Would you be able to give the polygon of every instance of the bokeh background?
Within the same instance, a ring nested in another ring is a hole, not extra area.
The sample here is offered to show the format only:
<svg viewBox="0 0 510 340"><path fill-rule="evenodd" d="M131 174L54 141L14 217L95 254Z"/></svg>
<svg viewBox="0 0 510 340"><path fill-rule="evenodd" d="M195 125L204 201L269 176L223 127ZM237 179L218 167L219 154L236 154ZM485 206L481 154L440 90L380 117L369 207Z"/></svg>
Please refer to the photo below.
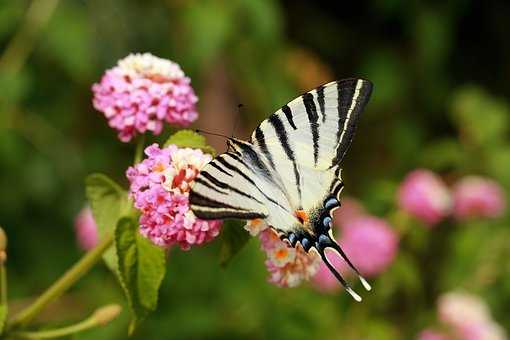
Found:
<svg viewBox="0 0 510 340"><path fill-rule="evenodd" d="M165 1L36 0L32 1L0 1L0 223L9 237L8 262L10 309L18 309L43 290L81 256L73 229L73 219L85 203L83 179L89 172L102 171L127 186L124 171L131 164L134 144L119 142L101 114L92 109L91 85L99 80L104 71L131 52L148 52L178 62L189 77L199 98L199 119L194 126L230 135L238 114L237 104L243 103L236 135L245 139L260 120L299 94L330 80L358 76L370 79L376 86L344 165L345 193L361 201L370 213L384 218L401 233L399 252L391 266L372 281L375 289L358 305L344 293L324 294L305 284L298 288L283 289L267 283L263 256L257 240L252 240L224 270L218 265L219 241L186 253L175 248L171 253L157 308L133 338L156 339L413 339L424 328L437 324L437 296L448 291L462 289L484 298L497 322L509 330L510 282L510 214L494 219L480 219L458 223L447 221L428 229L416 220L395 218L397 187L409 171L421 167L436 171L449 185L464 175L482 175L494 179L507 193L510 188L510 85L509 1L454 1L443 2L381 1L322 3L303 1L244 0L224 1ZM101 304L125 301L110 271L100 265L42 315L40 321L57 324L80 319ZM124 312L120 318L106 327L77 335L75 339L125 339L129 313ZM220 151L225 148L222 138L211 137L208 141ZM169 136L169 130L149 141L162 141Z"/></svg>

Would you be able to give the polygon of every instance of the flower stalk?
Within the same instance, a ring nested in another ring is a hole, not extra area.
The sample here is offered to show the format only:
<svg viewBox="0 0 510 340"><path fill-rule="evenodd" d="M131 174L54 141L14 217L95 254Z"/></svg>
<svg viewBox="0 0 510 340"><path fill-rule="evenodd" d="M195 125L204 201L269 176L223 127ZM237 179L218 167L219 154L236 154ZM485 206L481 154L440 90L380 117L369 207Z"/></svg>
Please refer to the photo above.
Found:
<svg viewBox="0 0 510 340"><path fill-rule="evenodd" d="M30 305L14 316L7 325L7 329L11 329L23 327L29 324L46 306L60 297L98 262L100 261L104 253L113 243L113 235L106 235L104 239L94 248L87 253L51 286Z"/></svg>
<svg viewBox="0 0 510 340"><path fill-rule="evenodd" d="M116 304L111 304L98 309L88 318L73 325L55 329L30 332L26 331L12 332L13 337L21 339L51 339L66 336L87 330L99 326L104 326L119 315L121 311L121 307Z"/></svg>
<svg viewBox="0 0 510 340"><path fill-rule="evenodd" d="M135 152L134 161L134 165L135 165L141 162L142 160L145 143L145 135L140 135L137 141Z"/></svg>

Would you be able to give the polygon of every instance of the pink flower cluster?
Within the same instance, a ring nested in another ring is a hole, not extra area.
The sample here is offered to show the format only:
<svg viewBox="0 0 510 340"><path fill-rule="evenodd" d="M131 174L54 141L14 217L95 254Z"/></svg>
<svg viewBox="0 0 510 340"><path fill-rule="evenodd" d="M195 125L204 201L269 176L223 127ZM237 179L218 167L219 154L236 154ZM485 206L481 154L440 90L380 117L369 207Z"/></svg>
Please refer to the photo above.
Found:
<svg viewBox="0 0 510 340"><path fill-rule="evenodd" d="M445 294L440 297L438 301L438 310L439 320L446 331L442 333L428 329L422 332L418 338L420 340L452 340L456 339L471 340L503 340L507 339L504 329L493 320L487 305L480 297L463 292L458 292L454 291ZM431 336L435 334L436 337Z"/></svg>
<svg viewBox="0 0 510 340"><path fill-rule="evenodd" d="M91 209L88 207L84 207L75 218L75 223L74 223L76 239L78 246L83 250L89 250L93 248L97 245L98 241L98 235L97 226L92 213Z"/></svg>
<svg viewBox="0 0 510 340"><path fill-rule="evenodd" d="M417 340L449 340L449 339L448 335L439 331L432 329L425 329L418 335Z"/></svg>
<svg viewBox="0 0 510 340"><path fill-rule="evenodd" d="M142 212L140 219L140 232L158 246L168 247L178 243L182 249L188 250L192 245L199 245L214 239L219 233L221 225L220 221L206 221L198 219L190 210L188 197L190 188L200 169L211 160L211 156L203 153L200 149L180 148L174 145L161 149L156 143L145 149L146 158L140 163L128 169L126 175L130 182L130 195L133 199L135 207Z"/></svg>
<svg viewBox="0 0 510 340"><path fill-rule="evenodd" d="M501 216L504 212L505 208L505 195L500 185L492 180L476 176L466 176L456 183L453 189L454 203L454 214L457 219L465 219L477 217L485 217L492 218Z"/></svg>
<svg viewBox="0 0 510 340"><path fill-rule="evenodd" d="M261 242L261 247L267 255L266 266L270 274L269 282L281 287L294 287L300 284L304 280L308 280L313 277L319 268L320 257L313 253L306 253L302 247L292 248L279 239L278 235L262 220L256 219L248 221L245 227L253 236L258 235Z"/></svg>
<svg viewBox="0 0 510 340"><path fill-rule="evenodd" d="M119 139L124 142L128 142L139 133L142 134L149 130L156 135L161 133L164 122L183 126L187 126L198 117L195 106L198 100L190 84L190 79L185 76L179 65L170 61L156 57L148 53L142 54L132 54L118 62L117 66L105 72L100 82L93 85L93 105L99 111L103 112L108 121L109 126L117 130Z"/></svg>
<svg viewBox="0 0 510 340"><path fill-rule="evenodd" d="M342 200L342 206L334 212L334 223L338 237L337 241L353 263L364 276L369 277L373 277L383 272L391 265L397 254L399 241L397 233L382 219L366 214L361 204L352 199L346 198ZM334 292L340 289L340 285L323 262L314 280L316 288L324 292ZM345 262L338 256L329 256L332 263L339 270L342 275L350 275L351 272Z"/></svg>
<svg viewBox="0 0 510 340"><path fill-rule="evenodd" d="M449 190L439 176L429 170L419 169L408 174L399 188L398 197L399 206L404 210L427 223L427 225L434 225L450 214L452 206L452 200Z"/></svg>
<svg viewBox="0 0 510 340"><path fill-rule="evenodd" d="M424 222L430 228L448 216L452 215L458 220L464 220L472 218L493 218L503 215L505 208L505 196L501 187L493 180L477 176L468 176L460 179L453 187L451 192L439 176L431 171L423 169L417 169L408 174L400 186L397 198L399 207L403 210Z"/></svg>

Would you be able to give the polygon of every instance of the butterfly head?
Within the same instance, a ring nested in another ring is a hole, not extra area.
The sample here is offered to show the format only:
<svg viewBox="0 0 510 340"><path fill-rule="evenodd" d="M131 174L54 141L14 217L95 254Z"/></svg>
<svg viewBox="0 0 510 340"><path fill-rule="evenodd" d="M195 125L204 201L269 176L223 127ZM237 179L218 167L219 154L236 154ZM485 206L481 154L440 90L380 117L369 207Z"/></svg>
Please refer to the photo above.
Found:
<svg viewBox="0 0 510 340"><path fill-rule="evenodd" d="M358 276L365 289L369 291L371 288L367 281L362 276L343 251L333 236L332 229L332 212L341 205L337 198L333 196L329 196L324 201L323 207L315 210L309 213L299 210L294 213L300 224L294 231L281 236L282 239L287 241L294 247L300 244L306 252L316 251L330 271L339 281L350 295L357 301L361 301L361 297L355 292L330 262L326 254L326 250L331 250L343 258L349 266Z"/></svg>

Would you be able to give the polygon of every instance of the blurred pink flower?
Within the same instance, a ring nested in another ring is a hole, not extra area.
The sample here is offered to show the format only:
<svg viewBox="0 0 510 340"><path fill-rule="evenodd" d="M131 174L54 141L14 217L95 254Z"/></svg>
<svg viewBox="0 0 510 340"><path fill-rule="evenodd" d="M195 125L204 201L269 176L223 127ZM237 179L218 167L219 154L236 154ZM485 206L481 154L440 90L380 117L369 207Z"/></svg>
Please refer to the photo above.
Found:
<svg viewBox="0 0 510 340"><path fill-rule="evenodd" d="M139 133L142 134L149 130L156 135L161 133L164 122L186 126L199 117L194 106L198 100L190 84L190 79L184 74L179 65L168 60L156 57L148 53L142 54L132 54L118 62L117 66L105 72L100 82L93 85L93 105L99 111L103 112L110 126L118 131L119 139L126 143Z"/></svg>
<svg viewBox="0 0 510 340"><path fill-rule="evenodd" d="M421 169L417 169L408 174L400 186L398 193L398 203L400 208L431 226L439 222L451 212L452 204L451 196L448 189L439 176L429 170Z"/></svg>
<svg viewBox="0 0 510 340"><path fill-rule="evenodd" d="M367 277L372 277L384 272L393 261L398 250L398 235L385 220L367 215L352 220L345 224L339 239L339 243L345 252L363 275ZM349 267L342 261L340 270L347 272Z"/></svg>
<svg viewBox="0 0 510 340"><path fill-rule="evenodd" d="M464 340L506 340L507 338L506 333L502 327L496 323L492 321L487 321L476 324L465 324L458 327L454 332L457 336L456 338Z"/></svg>
<svg viewBox="0 0 510 340"><path fill-rule="evenodd" d="M446 325L450 326L453 333L457 335L459 339L468 340L502 340L507 339L505 332L500 326L493 321L488 306L480 297L466 293L453 291L445 294L440 297L438 301L438 307L439 319Z"/></svg>
<svg viewBox="0 0 510 340"><path fill-rule="evenodd" d="M449 325L458 326L467 323L475 324L489 319L490 315L489 309L483 300L477 296L466 293L453 291L455 292L450 292L443 295L438 299L438 309L439 319L444 323Z"/></svg>
<svg viewBox="0 0 510 340"><path fill-rule="evenodd" d="M313 253L306 253L301 246L294 248L288 246L285 242L281 241L275 231L269 228L263 220L255 219L247 222L246 229L253 235L258 235L261 242L261 247L267 255L266 266L270 274L269 282L281 287L294 287L300 284L304 280L308 280L314 276L318 269L320 261L320 258Z"/></svg>
<svg viewBox="0 0 510 340"><path fill-rule="evenodd" d="M134 200L134 206L142 212L140 219L140 232L158 246L167 247L178 243L181 248L187 250L193 245L200 245L213 239L219 234L221 221L206 221L196 218L189 207L189 191L193 181L198 174L200 169L211 160L211 156L203 153L200 149L179 148L173 144L161 150L157 144L153 144L145 149L145 153L148 157L138 164L128 169L126 175L130 182L130 195Z"/></svg>
<svg viewBox="0 0 510 340"><path fill-rule="evenodd" d="M361 274L367 277L373 277L385 271L392 263L397 253L399 240L396 232L382 219L366 215L357 217L347 221L342 227L341 232L338 238L338 242L353 264L357 267ZM321 263L320 268L314 279L315 287L322 291L329 292L337 291L340 288L336 279L327 268L325 264ZM345 262L338 256L332 254L328 257L333 265L344 275L349 275L351 272Z"/></svg>
<svg viewBox="0 0 510 340"><path fill-rule="evenodd" d="M450 340L451 338L445 334L441 332L431 329L425 329L418 335L417 340Z"/></svg>
<svg viewBox="0 0 510 340"><path fill-rule="evenodd" d="M456 183L453 190L454 200L454 214L456 218L461 220L478 217L497 217L503 215L505 208L505 196L503 190L499 184L491 179L475 176L466 176Z"/></svg>
<svg viewBox="0 0 510 340"><path fill-rule="evenodd" d="M97 245L98 241L98 235L97 226L95 221L91 209L88 207L84 207L79 213L76 217L74 225L75 229L76 239L79 247L83 250L89 250L93 248Z"/></svg>

